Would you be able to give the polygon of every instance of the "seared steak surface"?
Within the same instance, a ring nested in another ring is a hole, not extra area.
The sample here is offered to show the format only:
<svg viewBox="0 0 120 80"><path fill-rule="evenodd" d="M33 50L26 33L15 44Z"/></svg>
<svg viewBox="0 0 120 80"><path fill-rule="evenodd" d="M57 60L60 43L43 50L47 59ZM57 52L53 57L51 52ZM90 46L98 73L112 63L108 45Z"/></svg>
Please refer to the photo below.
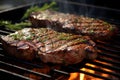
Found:
<svg viewBox="0 0 120 80"><path fill-rule="evenodd" d="M36 58L40 58L43 62L47 63L48 62L57 63L74 64L81 62L84 58L91 59L95 59L97 55L96 49L95 45L97 45L87 36L76 35L74 34L62 32L58 32L51 29L43 28L24 28L24 29L17 31L16 32L6 36L2 36L0 39L0 40L3 44L4 49L11 55L21 59L28 60L32 60Z"/></svg>
<svg viewBox="0 0 120 80"><path fill-rule="evenodd" d="M53 11L49 10L47 10L45 11L33 12L30 16L30 20L33 25L33 26L38 27L49 27L55 30L60 31L68 32L68 33L70 32L71 34L71 32L76 34L80 34L90 36L92 39L97 40L95 39L104 40L109 39L110 37L115 35L117 31L117 27L115 27L115 25L110 24L102 20L98 19L96 19L88 17L80 16L72 14L66 13L67 14L60 12Z"/></svg>

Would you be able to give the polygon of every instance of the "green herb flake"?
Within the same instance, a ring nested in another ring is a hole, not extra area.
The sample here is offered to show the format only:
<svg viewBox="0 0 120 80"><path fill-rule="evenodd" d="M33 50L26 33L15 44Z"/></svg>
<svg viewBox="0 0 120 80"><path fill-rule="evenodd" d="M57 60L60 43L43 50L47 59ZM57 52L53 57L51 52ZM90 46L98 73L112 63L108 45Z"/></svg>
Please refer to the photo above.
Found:
<svg viewBox="0 0 120 80"><path fill-rule="evenodd" d="M62 33L61 32L58 36L59 39L62 40L69 40L71 38L70 34Z"/></svg>
<svg viewBox="0 0 120 80"><path fill-rule="evenodd" d="M104 25L109 25L109 23L107 22L103 22Z"/></svg>
<svg viewBox="0 0 120 80"><path fill-rule="evenodd" d="M88 31L90 32L88 33L93 34L94 32L94 30L92 29Z"/></svg>
<svg viewBox="0 0 120 80"><path fill-rule="evenodd" d="M17 34L13 34L9 36L12 37L15 41L17 38Z"/></svg>
<svg viewBox="0 0 120 80"><path fill-rule="evenodd" d="M83 42L87 42L87 40L85 39L81 39L78 41L85 43Z"/></svg>
<svg viewBox="0 0 120 80"><path fill-rule="evenodd" d="M60 38L58 39L63 40L68 40L69 38L70 37L66 37L62 35L58 37Z"/></svg>
<svg viewBox="0 0 120 80"><path fill-rule="evenodd" d="M110 26L109 29L109 31L113 31L115 28L116 27Z"/></svg>
<svg viewBox="0 0 120 80"><path fill-rule="evenodd" d="M27 36L25 40L31 40L33 38L31 36Z"/></svg>
<svg viewBox="0 0 120 80"><path fill-rule="evenodd" d="M80 21L77 19L74 20L75 24L76 23Z"/></svg>
<svg viewBox="0 0 120 80"><path fill-rule="evenodd" d="M18 34L11 34L13 35L9 35L15 40L21 40L22 39L22 35Z"/></svg>

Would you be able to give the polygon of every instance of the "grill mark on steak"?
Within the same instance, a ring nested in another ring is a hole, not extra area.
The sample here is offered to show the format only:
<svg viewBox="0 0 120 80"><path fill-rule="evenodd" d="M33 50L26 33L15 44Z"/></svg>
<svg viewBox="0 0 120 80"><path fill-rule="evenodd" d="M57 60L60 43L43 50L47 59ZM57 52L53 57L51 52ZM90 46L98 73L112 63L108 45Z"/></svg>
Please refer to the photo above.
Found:
<svg viewBox="0 0 120 80"><path fill-rule="evenodd" d="M16 49L25 49L25 47L29 48L29 46L25 44L23 43L25 42L20 42L22 43L16 44L18 48Z"/></svg>
<svg viewBox="0 0 120 80"><path fill-rule="evenodd" d="M77 42L77 38L76 40L67 41L61 45L56 48L55 47L55 51L64 49L70 46L73 46L78 44L82 42L78 41Z"/></svg>
<svg viewBox="0 0 120 80"><path fill-rule="evenodd" d="M50 31L49 29L45 31L45 29L41 30L43 29L40 29L41 33L43 34L39 36L43 37L41 36L46 36L50 34L53 34L53 31ZM44 33L42 33L42 32L43 32Z"/></svg>
<svg viewBox="0 0 120 80"><path fill-rule="evenodd" d="M52 38L52 40L48 40L47 46L48 45L53 44L51 45L56 47L52 47L55 48L62 46L62 44L67 44L65 43L72 41L74 39L79 38L79 36L74 36L70 35L72 36L68 35L70 36L66 35L68 36L62 36L65 37L69 37L69 40L68 38L67 42L65 40L61 40L59 35L61 34L59 34L57 37L59 38ZM60 43L60 44L59 45L59 43ZM56 45L56 44L57 44L58 45Z"/></svg>
<svg viewBox="0 0 120 80"><path fill-rule="evenodd" d="M12 45L10 46L17 46L18 41L13 41L15 42L9 42L7 43Z"/></svg>
<svg viewBox="0 0 120 80"><path fill-rule="evenodd" d="M84 42L85 41L80 41L84 39L78 40L78 39L80 36L73 35L75 36L71 35L64 35L64 37L62 33L62 39L63 37L68 39L66 40L68 41L60 39L61 35L60 37L60 34L56 34L55 36L59 37L57 38L55 37L47 40L47 41L43 43L47 44L45 46L49 48L50 47L54 50L60 47L65 45L70 46L80 43ZM45 52L47 52L51 51L51 49L49 49ZM49 36L49 35L48 34L48 36ZM52 35L51 34L51 36L52 36ZM69 43L69 44L68 45L68 43Z"/></svg>

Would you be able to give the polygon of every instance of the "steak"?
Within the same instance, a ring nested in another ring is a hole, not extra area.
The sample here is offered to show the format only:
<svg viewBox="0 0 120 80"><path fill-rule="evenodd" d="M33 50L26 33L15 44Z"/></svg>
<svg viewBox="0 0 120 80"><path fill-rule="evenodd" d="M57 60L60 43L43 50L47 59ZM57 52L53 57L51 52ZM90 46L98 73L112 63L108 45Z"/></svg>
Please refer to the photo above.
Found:
<svg viewBox="0 0 120 80"><path fill-rule="evenodd" d="M71 64L75 64L80 62L84 59L91 59L91 60L96 58L97 56L96 44L87 36L77 35L69 33L62 32L58 32L51 29L45 28L24 28L24 29L17 31L14 33L10 34L6 36L1 36L1 37L0 41L2 42L4 50L7 51L8 54L16 57L21 59L28 60L32 60L36 58L40 58L41 60L42 61L46 63L50 62L51 63L55 63L62 64L60 63Z"/></svg>
<svg viewBox="0 0 120 80"><path fill-rule="evenodd" d="M66 32L71 33L84 35L89 36L94 40L107 40L109 39L116 34L118 30L116 26L106 22L102 20L88 17L75 15L75 14L64 13L55 11L47 10L43 11L33 12L30 16L30 18L29 18L31 22L34 27L48 27L58 31Z"/></svg>

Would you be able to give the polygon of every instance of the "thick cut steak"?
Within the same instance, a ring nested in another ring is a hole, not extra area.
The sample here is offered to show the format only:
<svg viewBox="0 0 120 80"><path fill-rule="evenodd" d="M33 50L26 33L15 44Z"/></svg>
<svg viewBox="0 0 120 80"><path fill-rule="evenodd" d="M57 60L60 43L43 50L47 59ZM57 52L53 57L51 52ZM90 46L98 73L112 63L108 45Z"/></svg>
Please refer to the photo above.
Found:
<svg viewBox="0 0 120 80"><path fill-rule="evenodd" d="M115 35L118 30L116 26L115 28L115 25L110 24L102 20L88 17L75 15L75 14L64 13L55 11L47 10L43 11L33 12L30 16L30 18L29 18L31 22L34 27L49 27L55 30L60 31L71 33L80 34L84 35L89 36L94 40L107 40L111 38L111 37Z"/></svg>
<svg viewBox="0 0 120 80"><path fill-rule="evenodd" d="M76 35L74 34L62 32L58 32L51 29L45 28L24 28L24 29L17 31L16 32L6 36L1 36L1 38L0 40L3 44L4 49L11 55L21 59L30 60L32 60L36 58L40 58L43 62L48 63L46 62L57 63L74 64L81 62L84 58L91 59L95 59L97 55L96 46L96 44L87 36Z"/></svg>

